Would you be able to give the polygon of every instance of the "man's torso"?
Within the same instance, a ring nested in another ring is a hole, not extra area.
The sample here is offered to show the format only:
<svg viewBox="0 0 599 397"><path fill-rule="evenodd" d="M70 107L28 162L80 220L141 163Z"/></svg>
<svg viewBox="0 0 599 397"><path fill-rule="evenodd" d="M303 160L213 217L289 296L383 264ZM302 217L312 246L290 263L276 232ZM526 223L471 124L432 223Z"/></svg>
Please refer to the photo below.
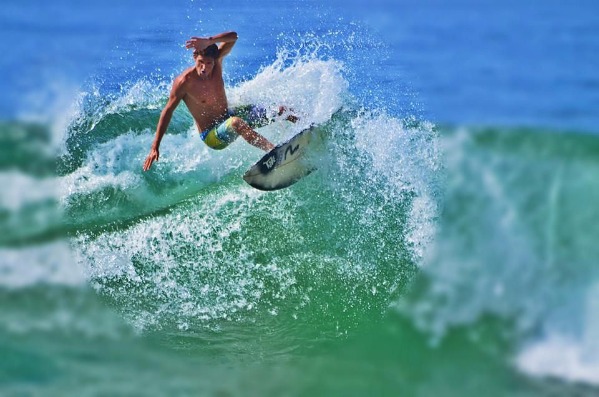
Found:
<svg viewBox="0 0 599 397"><path fill-rule="evenodd" d="M199 131L205 130L226 118L228 105L225 91L221 65L216 65L213 71L211 78L203 80L198 78L194 68L190 68L183 73L184 75L185 94L183 100L188 108L194 119Z"/></svg>

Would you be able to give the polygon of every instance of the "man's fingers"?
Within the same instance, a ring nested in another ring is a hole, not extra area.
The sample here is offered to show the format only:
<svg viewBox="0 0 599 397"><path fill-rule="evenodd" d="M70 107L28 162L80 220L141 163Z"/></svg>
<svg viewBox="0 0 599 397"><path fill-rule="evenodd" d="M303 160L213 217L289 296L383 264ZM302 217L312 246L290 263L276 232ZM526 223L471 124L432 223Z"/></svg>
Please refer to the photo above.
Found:
<svg viewBox="0 0 599 397"><path fill-rule="evenodd" d="M149 170L154 161L158 161L159 157L159 153L157 151L156 153L150 154L146 159L143 166L143 170L145 171Z"/></svg>
<svg viewBox="0 0 599 397"><path fill-rule="evenodd" d="M149 157L145 160L143 168L144 172L145 171L149 170L153 162L153 159L150 157Z"/></svg>

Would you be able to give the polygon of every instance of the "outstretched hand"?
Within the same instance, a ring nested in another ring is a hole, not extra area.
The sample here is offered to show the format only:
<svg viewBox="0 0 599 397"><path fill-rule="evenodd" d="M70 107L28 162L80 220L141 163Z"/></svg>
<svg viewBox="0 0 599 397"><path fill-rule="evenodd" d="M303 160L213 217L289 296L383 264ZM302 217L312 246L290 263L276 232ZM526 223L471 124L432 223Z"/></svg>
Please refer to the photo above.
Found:
<svg viewBox="0 0 599 397"><path fill-rule="evenodd" d="M189 49L193 48L200 51L204 50L205 48L212 44L211 40L206 38L196 37L191 37L186 43L185 48Z"/></svg>
<svg viewBox="0 0 599 397"><path fill-rule="evenodd" d="M143 168L144 171L148 171L154 161L158 161L159 157L159 153L158 149L156 149L152 148L144 163Z"/></svg>

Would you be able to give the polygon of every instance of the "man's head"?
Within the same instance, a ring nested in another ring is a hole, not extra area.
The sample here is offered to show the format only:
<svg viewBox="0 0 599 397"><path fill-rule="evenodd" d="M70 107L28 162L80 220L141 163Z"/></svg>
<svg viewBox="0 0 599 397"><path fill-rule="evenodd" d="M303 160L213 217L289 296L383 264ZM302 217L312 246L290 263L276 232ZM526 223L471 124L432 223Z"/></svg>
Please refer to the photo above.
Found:
<svg viewBox="0 0 599 397"><path fill-rule="evenodd" d="M214 67L217 58L219 54L219 50L217 44L213 44L202 50L194 50L193 55L195 62L195 66L197 71L199 75L205 77L210 76Z"/></svg>
<svg viewBox="0 0 599 397"><path fill-rule="evenodd" d="M201 50L195 49L193 53L195 59L198 55L202 55L204 57L210 57L215 59L218 57L219 53L219 49L217 45L216 44L212 44L204 49L205 50Z"/></svg>

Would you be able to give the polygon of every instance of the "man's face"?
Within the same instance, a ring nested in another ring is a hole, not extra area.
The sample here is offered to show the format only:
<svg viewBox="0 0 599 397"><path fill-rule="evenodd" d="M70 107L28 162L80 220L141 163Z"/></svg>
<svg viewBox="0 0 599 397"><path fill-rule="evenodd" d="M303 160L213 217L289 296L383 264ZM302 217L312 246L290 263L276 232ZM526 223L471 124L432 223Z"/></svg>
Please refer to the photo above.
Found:
<svg viewBox="0 0 599 397"><path fill-rule="evenodd" d="M210 76L214 67L215 63L215 59L210 57L205 57L201 55L197 55L195 58L195 63L196 69L198 73L201 77L205 77Z"/></svg>

